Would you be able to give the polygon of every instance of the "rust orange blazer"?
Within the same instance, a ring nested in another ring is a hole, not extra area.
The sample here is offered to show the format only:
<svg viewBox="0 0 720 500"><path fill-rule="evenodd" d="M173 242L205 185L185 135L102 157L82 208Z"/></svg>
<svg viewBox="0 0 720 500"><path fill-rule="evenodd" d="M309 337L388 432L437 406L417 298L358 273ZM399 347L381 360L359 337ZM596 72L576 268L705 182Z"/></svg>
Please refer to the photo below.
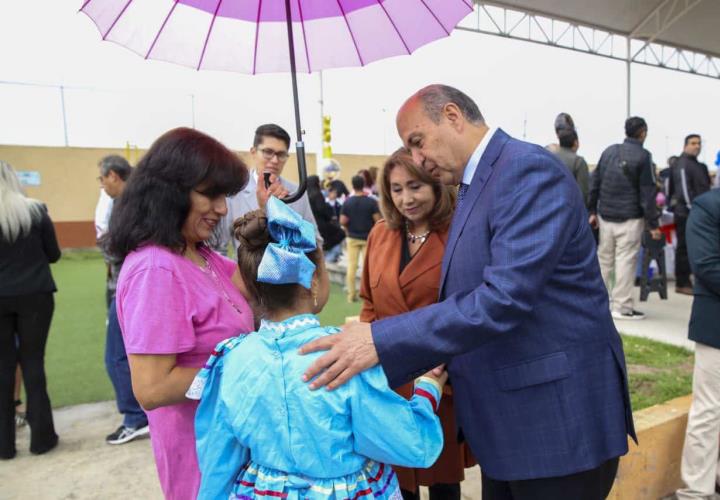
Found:
<svg viewBox="0 0 720 500"><path fill-rule="evenodd" d="M382 219L373 228L367 240L360 295L363 300L360 321L370 322L410 311L437 302L440 282L442 259L449 231L433 232L406 266L402 273L399 272L404 231L390 229ZM438 413L443 426L445 442L444 448L437 462L430 469L409 469L394 466L402 489L415 492L417 485L429 486L436 483L455 483L464 479L464 468L476 464L465 445L458 443L451 389L446 386ZM398 393L409 399L413 392L413 383L397 388Z"/></svg>

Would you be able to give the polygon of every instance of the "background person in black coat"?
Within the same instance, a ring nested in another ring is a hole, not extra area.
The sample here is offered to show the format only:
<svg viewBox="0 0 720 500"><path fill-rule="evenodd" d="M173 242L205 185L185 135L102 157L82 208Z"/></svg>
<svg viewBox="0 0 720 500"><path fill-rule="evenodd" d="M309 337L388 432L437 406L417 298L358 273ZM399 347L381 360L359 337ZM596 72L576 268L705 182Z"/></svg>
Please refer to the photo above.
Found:
<svg viewBox="0 0 720 500"><path fill-rule="evenodd" d="M695 277L693 306L689 327L689 338L696 342L693 381L693 400L689 415L682 459L681 474L686 487L677 491L678 500L709 498L715 493L720 439L720 328L717 323L720 316L720 190L715 190L695 198L687 225L687 244L690 265Z"/></svg>
<svg viewBox="0 0 720 500"><path fill-rule="evenodd" d="M55 432L50 401L47 392L44 365L45 348L54 308L53 293L57 290L48 265L61 257L52 222L42 202L25 197L15 173L9 165L0 160L0 458L9 459L16 455L14 393L16 365L20 363L27 395L27 421L31 430L30 452L37 454L45 453L57 445L58 437Z"/></svg>
<svg viewBox="0 0 720 500"><path fill-rule="evenodd" d="M334 209L326 202L324 197L320 188L320 178L316 175L312 175L307 178L307 193L311 208L320 234L323 240L322 246L326 262L335 262L339 259L342 248L342 243L345 238L345 233L340 226Z"/></svg>
<svg viewBox="0 0 720 500"><path fill-rule="evenodd" d="M696 134L690 134L685 139L683 153L679 156L677 161L671 168L668 191L670 205L674 215L674 220L676 227L677 243L675 259L676 293L693 295L692 283L690 277L691 272L688 260L688 252L686 242L686 227L691 206L696 197L710 190L711 184L707 166L696 159L700 153L702 145L700 136Z"/></svg>

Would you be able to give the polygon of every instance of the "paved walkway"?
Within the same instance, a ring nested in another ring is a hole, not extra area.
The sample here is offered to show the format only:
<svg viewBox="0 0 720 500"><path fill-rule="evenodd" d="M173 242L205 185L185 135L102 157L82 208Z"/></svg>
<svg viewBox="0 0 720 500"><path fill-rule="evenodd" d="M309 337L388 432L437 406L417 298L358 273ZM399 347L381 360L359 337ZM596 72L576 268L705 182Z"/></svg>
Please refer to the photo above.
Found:
<svg viewBox="0 0 720 500"><path fill-rule="evenodd" d="M113 401L61 408L54 412L56 429L60 437L60 443L57 448L43 455L37 456L29 454L29 430L26 426L18 430L17 442L18 454L14 459L0 462L0 500L42 499L47 500L111 499L126 499L159 500L163 498L157 478L149 439L143 439L122 445L111 446L105 443L104 438L118 426L121 421Z"/></svg>
<svg viewBox="0 0 720 500"><path fill-rule="evenodd" d="M142 439L122 445L107 445L103 438L119 425L119 419L114 402L102 402L62 408L54 412L57 433L61 436L59 447L44 455L36 456L29 453L29 432L26 426L18 430L18 455L14 460L0 461L0 500L25 500L30 498L48 500L103 500L120 499L159 500L163 498L157 477L149 439ZM468 478L463 484L463 500L480 499L480 470L476 467L467 471Z"/></svg>
<svg viewBox="0 0 720 500"><path fill-rule="evenodd" d="M657 293L651 294L647 302L639 302L639 288L635 289L636 298L635 309L642 311L646 314L646 319L637 321L619 320L615 321L616 328L622 333L644 337L688 348L694 350L694 343L687 339L688 327L693 297L674 293L674 283L670 282L668 286L668 300L661 300Z"/></svg>

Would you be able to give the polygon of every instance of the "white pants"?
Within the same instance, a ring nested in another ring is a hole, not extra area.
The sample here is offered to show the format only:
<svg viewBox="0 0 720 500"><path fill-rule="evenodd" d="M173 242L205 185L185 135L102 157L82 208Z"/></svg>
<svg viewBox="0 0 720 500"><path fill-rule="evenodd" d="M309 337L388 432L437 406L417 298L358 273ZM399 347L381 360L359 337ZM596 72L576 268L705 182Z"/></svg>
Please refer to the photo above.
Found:
<svg viewBox="0 0 720 500"><path fill-rule="evenodd" d="M719 454L720 450L720 350L697 342L695 348L695 363L693 377L693 399L689 414L681 466L681 476L686 487L677 491L678 500L701 499L711 498L715 491L716 481L720 480Z"/></svg>
<svg viewBox="0 0 720 500"><path fill-rule="evenodd" d="M599 217L599 235L598 256L603 280L610 295L610 302L611 310L623 313L632 313L634 304L633 293L638 253L640 248L644 222L642 218L632 219L622 222L609 222ZM614 286L612 286L611 277L614 270Z"/></svg>

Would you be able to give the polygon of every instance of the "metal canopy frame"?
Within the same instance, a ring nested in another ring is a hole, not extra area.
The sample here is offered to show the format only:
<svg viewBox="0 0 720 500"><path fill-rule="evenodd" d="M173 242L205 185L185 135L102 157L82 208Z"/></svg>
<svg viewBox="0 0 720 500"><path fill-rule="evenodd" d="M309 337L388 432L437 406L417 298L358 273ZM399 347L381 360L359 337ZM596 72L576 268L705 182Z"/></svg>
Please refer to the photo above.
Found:
<svg viewBox="0 0 720 500"><path fill-rule="evenodd" d="M456 29L497 36L545 45L608 58L625 62L627 75L627 95L626 110L629 117L631 113L631 67L633 63L666 69L720 80L720 58L692 50L655 42L662 34L703 0L664 0L628 34L583 24L537 12L515 9L491 2L476 1L474 13L465 18Z"/></svg>

